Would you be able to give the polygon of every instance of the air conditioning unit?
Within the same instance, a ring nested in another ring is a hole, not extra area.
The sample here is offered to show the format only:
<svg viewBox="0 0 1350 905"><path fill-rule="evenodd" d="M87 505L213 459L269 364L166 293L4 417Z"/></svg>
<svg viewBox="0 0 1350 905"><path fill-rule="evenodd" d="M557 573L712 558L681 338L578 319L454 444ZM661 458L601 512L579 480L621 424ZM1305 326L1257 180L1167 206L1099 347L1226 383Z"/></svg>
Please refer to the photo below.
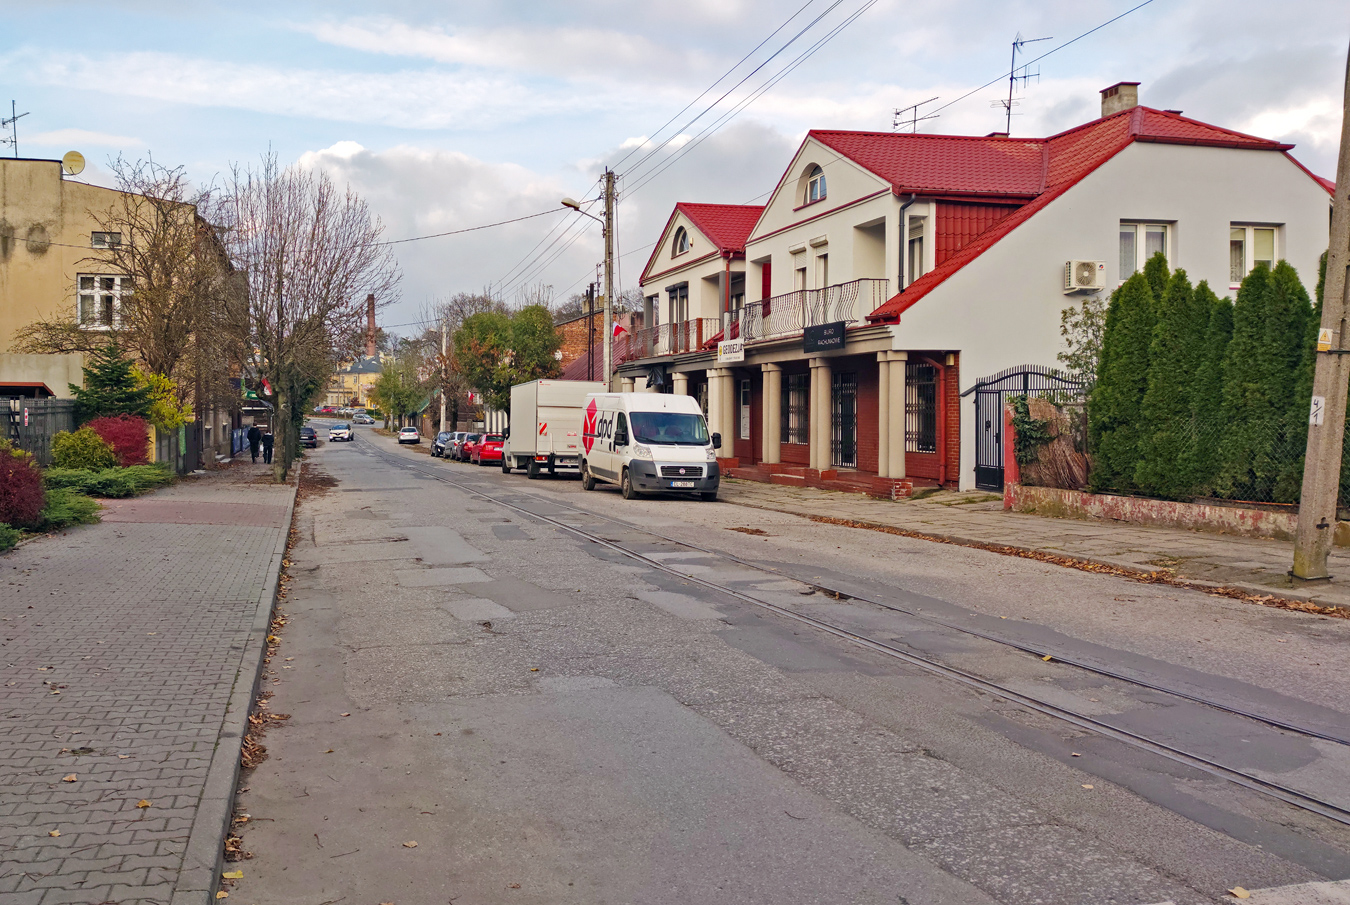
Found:
<svg viewBox="0 0 1350 905"><path fill-rule="evenodd" d="M1066 262L1064 272L1064 289L1065 293L1101 290L1106 288L1106 263L1102 261L1072 260Z"/></svg>

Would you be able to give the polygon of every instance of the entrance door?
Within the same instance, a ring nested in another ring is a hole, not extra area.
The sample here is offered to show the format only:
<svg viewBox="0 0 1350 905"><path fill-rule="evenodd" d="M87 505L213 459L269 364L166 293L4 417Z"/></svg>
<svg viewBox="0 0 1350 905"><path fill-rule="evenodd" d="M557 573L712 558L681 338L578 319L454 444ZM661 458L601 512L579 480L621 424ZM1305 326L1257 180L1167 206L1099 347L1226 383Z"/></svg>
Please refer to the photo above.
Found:
<svg viewBox="0 0 1350 905"><path fill-rule="evenodd" d="M832 383L832 410L831 417L832 427L831 462L834 467L857 468L857 374L851 373L834 373Z"/></svg>

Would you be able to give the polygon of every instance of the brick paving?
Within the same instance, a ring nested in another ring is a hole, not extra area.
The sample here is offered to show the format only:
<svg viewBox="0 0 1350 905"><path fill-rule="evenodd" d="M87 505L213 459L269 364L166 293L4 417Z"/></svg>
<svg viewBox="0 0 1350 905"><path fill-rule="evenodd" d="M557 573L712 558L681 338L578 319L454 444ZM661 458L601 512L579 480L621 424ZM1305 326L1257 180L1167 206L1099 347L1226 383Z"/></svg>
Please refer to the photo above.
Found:
<svg viewBox="0 0 1350 905"><path fill-rule="evenodd" d="M990 494L945 491L920 500L878 501L858 494L731 480L721 486L724 501L807 516L822 516L868 522L965 542L1011 546L1096 561L1137 571L1170 570L1175 576L1335 606L1350 607L1350 550L1334 547L1330 559L1332 581L1297 585L1286 575L1292 564L1292 542L1095 520L1064 519L1004 511L1001 500L990 499Z"/></svg>
<svg viewBox="0 0 1350 905"><path fill-rule="evenodd" d="M106 521L26 544L0 558L0 901L7 903L170 903L180 882L189 841L236 682L252 684L254 677L244 658L250 631L271 598L293 488L248 483L252 469L236 469L189 481L137 501L135 521ZM185 523L184 514L196 511L195 523Z"/></svg>

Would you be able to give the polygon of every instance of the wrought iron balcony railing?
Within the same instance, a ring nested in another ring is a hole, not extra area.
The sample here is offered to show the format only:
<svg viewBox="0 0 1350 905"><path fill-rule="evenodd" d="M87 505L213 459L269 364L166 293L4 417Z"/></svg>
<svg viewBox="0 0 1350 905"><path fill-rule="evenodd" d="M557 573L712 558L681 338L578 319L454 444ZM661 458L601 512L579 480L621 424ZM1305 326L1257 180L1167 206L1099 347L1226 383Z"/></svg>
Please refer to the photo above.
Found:
<svg viewBox="0 0 1350 905"><path fill-rule="evenodd" d="M619 363L638 359L671 355L696 351L720 330L718 318L695 318L689 320L634 330L629 338Z"/></svg>
<svg viewBox="0 0 1350 905"><path fill-rule="evenodd" d="M888 281L884 279L860 279L815 290L800 290L745 305L739 312L739 336L747 342L801 333L807 327L840 321L851 324L861 322L888 299Z"/></svg>

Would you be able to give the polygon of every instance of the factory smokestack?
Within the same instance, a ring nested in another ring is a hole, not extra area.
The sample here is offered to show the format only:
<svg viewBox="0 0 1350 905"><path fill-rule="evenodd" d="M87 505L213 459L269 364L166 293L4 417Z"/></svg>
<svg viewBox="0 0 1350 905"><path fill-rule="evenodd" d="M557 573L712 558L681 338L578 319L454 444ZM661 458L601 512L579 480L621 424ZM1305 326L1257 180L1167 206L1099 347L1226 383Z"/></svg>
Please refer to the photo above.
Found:
<svg viewBox="0 0 1350 905"><path fill-rule="evenodd" d="M366 357L374 358L377 354L376 335L377 331L375 315L375 298L373 293L368 295L367 300L367 308L368 320L366 342Z"/></svg>

